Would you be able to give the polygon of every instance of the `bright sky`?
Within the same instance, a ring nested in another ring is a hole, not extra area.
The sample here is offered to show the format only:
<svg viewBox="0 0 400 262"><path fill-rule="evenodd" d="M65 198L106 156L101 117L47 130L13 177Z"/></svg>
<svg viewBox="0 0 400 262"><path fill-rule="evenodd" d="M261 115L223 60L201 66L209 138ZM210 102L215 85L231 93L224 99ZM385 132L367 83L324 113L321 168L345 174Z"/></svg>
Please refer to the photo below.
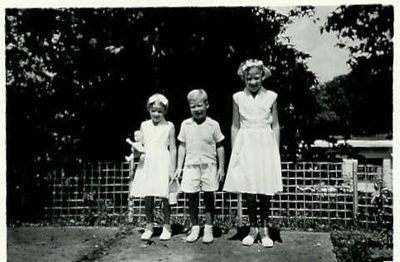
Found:
<svg viewBox="0 0 400 262"><path fill-rule="evenodd" d="M348 73L350 69L346 63L349 57L349 52L345 49L341 49L335 46L338 40L334 33L320 33L320 27L324 24L329 13L335 10L336 6L315 6L315 16L321 19L315 23L313 23L312 19L307 17L295 19L293 23L289 25L285 35L291 38L291 44L293 44L297 50L302 51L311 55L307 63L311 71L315 73L321 83L331 80L336 76ZM287 14L292 7L271 7L283 14Z"/></svg>

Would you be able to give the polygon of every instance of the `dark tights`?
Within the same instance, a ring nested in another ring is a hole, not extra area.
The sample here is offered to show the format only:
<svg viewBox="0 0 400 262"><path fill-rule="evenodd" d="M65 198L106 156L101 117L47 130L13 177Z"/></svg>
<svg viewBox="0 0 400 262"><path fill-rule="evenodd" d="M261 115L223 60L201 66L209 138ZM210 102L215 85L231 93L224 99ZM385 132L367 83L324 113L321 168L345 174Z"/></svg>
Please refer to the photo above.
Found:
<svg viewBox="0 0 400 262"><path fill-rule="evenodd" d="M192 225L199 225L198 217L199 211L199 193L187 193L189 200L189 210L190 220ZM214 192L204 192L203 194L204 200L206 219L206 224L211 224L213 220L214 210Z"/></svg>
<svg viewBox="0 0 400 262"><path fill-rule="evenodd" d="M147 223L153 223L154 221L154 205L155 205L153 196L146 196L145 199L145 214L146 212ZM169 203L167 198L162 198L162 206L164 217L164 224L170 224L170 208Z"/></svg>
<svg viewBox="0 0 400 262"><path fill-rule="evenodd" d="M259 203L259 213L262 226L262 227L266 227L268 222L268 218L270 214L270 202L271 196L259 194L251 194L247 193L243 195L246 200L248 210L250 226L253 227L257 227L257 207L256 198L258 195Z"/></svg>

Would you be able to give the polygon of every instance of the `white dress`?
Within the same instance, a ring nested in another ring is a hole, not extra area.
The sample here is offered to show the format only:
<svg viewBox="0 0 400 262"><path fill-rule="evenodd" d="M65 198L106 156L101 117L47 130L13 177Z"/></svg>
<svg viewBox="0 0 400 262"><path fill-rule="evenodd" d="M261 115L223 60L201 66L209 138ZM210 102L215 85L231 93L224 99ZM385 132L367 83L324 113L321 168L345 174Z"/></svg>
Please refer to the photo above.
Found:
<svg viewBox="0 0 400 262"><path fill-rule="evenodd" d="M163 197L169 197L169 176L171 160L170 161L169 142L169 135L173 126L172 122L167 122L164 124L154 125L151 119L142 123L141 127L143 138L145 154L143 165L138 165L133 181L130 187L130 195L136 197L154 196Z"/></svg>
<svg viewBox="0 0 400 262"><path fill-rule="evenodd" d="M234 94L233 98L239 109L240 126L233 146L225 183L224 190L229 192L252 193L269 195L273 195L277 192L282 190L282 184L281 165L279 149L276 139L271 127L272 119L272 107L277 97L275 92L261 88L254 98L247 89Z"/></svg>

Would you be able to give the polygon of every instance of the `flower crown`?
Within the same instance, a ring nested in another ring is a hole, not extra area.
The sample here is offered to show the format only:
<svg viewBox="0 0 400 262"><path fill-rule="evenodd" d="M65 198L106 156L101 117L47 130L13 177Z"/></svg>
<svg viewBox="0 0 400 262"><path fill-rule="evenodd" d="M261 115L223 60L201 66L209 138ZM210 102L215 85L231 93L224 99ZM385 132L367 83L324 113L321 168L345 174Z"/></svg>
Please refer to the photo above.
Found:
<svg viewBox="0 0 400 262"><path fill-rule="evenodd" d="M269 77L271 76L271 72L264 64L262 60L252 59L248 59L240 64L237 74L242 78L243 81L245 79L245 75L247 72L247 70L253 67L257 67L258 68L262 71L263 75L262 79L264 80L264 79Z"/></svg>
<svg viewBox="0 0 400 262"><path fill-rule="evenodd" d="M153 94L155 95L150 96L147 102L147 108L149 109L152 104L156 102L159 102L161 104L167 109L169 104L168 100L164 95L156 93L157 94Z"/></svg>

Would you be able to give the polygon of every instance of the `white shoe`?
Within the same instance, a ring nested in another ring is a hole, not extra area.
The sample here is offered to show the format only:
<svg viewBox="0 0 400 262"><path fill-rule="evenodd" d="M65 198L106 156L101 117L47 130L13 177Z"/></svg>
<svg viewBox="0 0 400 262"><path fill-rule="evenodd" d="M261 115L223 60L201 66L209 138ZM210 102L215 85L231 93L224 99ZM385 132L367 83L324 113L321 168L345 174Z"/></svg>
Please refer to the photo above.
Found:
<svg viewBox="0 0 400 262"><path fill-rule="evenodd" d="M153 226L151 225L147 225L145 230L143 234L141 236L141 240L147 241L150 240L153 234Z"/></svg>
<svg viewBox="0 0 400 262"><path fill-rule="evenodd" d="M268 229L269 228L265 227L261 230L260 234L261 236L261 240L262 246L267 248L269 247L273 247L274 244L272 239L269 236Z"/></svg>
<svg viewBox="0 0 400 262"><path fill-rule="evenodd" d="M251 227L250 230L249 234L242 240L242 244L246 246L250 246L254 244L254 242L258 235L258 228L254 227Z"/></svg>
<svg viewBox="0 0 400 262"><path fill-rule="evenodd" d="M164 225L163 228L162 232L160 236L160 240L164 241L172 239L171 238L172 234L170 225Z"/></svg>
<svg viewBox="0 0 400 262"><path fill-rule="evenodd" d="M207 244L213 242L213 227L212 225L208 225L206 224L204 228L204 233L203 237L202 242Z"/></svg>
<svg viewBox="0 0 400 262"><path fill-rule="evenodd" d="M188 243L194 242L198 239L200 231L200 226L198 225L194 225L196 226L192 226L191 231L191 232L186 238L186 242L190 242Z"/></svg>
<svg viewBox="0 0 400 262"><path fill-rule="evenodd" d="M146 229L142 235L141 236L141 240L148 241L146 240L150 240L153 234L153 231L149 230Z"/></svg>

